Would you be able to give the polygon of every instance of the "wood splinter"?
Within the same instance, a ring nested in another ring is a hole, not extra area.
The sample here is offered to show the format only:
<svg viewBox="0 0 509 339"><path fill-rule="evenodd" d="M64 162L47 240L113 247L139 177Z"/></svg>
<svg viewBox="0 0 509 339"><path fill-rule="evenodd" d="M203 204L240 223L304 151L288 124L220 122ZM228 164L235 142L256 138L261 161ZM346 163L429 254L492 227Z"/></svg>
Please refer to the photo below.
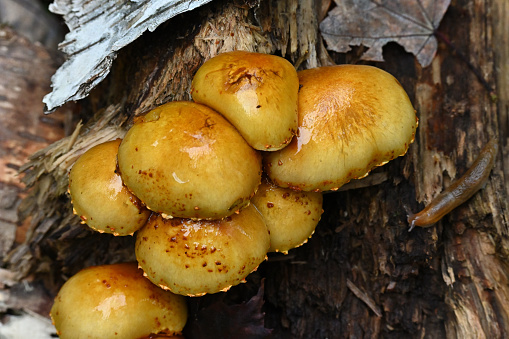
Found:
<svg viewBox="0 0 509 339"><path fill-rule="evenodd" d="M357 287L353 282L346 278L346 282L347 286L354 295L362 301L375 313L377 317L382 317L382 314L378 306L376 305L375 301Z"/></svg>

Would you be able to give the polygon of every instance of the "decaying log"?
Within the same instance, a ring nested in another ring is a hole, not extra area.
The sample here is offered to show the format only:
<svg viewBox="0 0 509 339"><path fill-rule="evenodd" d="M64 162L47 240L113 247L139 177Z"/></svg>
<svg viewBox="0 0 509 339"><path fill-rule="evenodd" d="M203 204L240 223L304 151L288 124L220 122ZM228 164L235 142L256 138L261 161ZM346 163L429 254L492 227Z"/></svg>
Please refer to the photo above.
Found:
<svg viewBox="0 0 509 339"><path fill-rule="evenodd" d="M30 224L30 218L23 219L18 216L17 210L26 194L25 188L18 173L20 169L32 153L60 139L64 136L67 117L71 116L69 108L60 110L50 117L43 116L42 96L49 90L49 80L56 67L53 56L42 46L35 44L8 27L0 27L0 34L0 111L0 258L4 258L12 249L24 241L26 232ZM19 281L14 272L0 268L0 317L4 323L3 313L10 309L14 309L47 314L51 300L51 295L46 294L41 282ZM4 331L1 335L8 335Z"/></svg>
<svg viewBox="0 0 509 339"><path fill-rule="evenodd" d="M69 101L82 99L88 95L89 91L106 77L118 50L133 41L146 31L153 31L162 23L176 15L196 8L211 0L179 1L167 1L163 0L147 1L79 1L57 0L48 6L52 12L62 15L70 30L60 47L67 54L68 58L64 64L60 67L52 78L53 91L42 99L46 105L46 110L51 111Z"/></svg>
<svg viewBox="0 0 509 339"><path fill-rule="evenodd" d="M2 0L0 3L0 22L10 28L18 34L33 43L40 43L50 51L56 51L57 46L62 40L64 35L59 19L48 12L45 4L41 1L30 1ZM49 76L55 72L53 71Z"/></svg>
<svg viewBox="0 0 509 339"><path fill-rule="evenodd" d="M45 117L41 115L43 111L42 97L49 88L49 78L56 68L51 55L43 48L30 42L7 27L3 27L0 31L0 67L2 74L0 81L0 213L0 225L2 229L2 237L0 241L0 257L4 256L11 248L14 242L18 226L17 208L23 196L24 187L18 175L19 168L27 161L29 156L39 149L62 138L64 134L65 115L62 111L50 117ZM19 232L18 237L24 236Z"/></svg>
<svg viewBox="0 0 509 339"><path fill-rule="evenodd" d="M67 277L86 265L122 260L133 259L132 247L133 241L129 237L121 239L96 234L84 227L77 226L79 219L72 214L69 197L65 193L68 185L67 174L75 159L88 149L101 142L121 137L131 122L131 118L170 100L190 100L188 90L194 72L203 61L221 52L237 49L274 53L284 46L290 46L285 55L292 60L317 65L327 61L326 57L315 51L317 32L316 13L310 10L302 11L306 24L297 22L297 16L292 16L275 26L269 23L278 23L279 16L295 10L293 1L256 5L257 10L266 12L266 32L252 19L253 9L244 3L222 3L204 7L176 18L156 31L145 39L141 39L121 51L109 77L92 92L84 109L91 116L85 125L70 136L34 154L22 169L25 173L24 182L32 191L20 208L22 218L32 214L32 227L26 242L11 252L7 258L8 265L22 277L34 271L45 271L54 266L54 261L62 264L59 270L51 269L51 273ZM109 249L106 255L97 251L90 253L86 246L90 243L102 244L99 248ZM304 9L312 9L312 1L302 1ZM299 45L297 41L307 42ZM305 56L311 51L310 58Z"/></svg>
<svg viewBox="0 0 509 339"><path fill-rule="evenodd" d="M489 92L453 49L442 43L438 54L429 68L421 69L410 56L394 45L386 48L386 62L379 65L397 76L410 94L420 118L420 125L416 140L406 157L388 164L389 180L379 186L336 194L335 198L326 197L325 213L317 233L305 247L295 250L287 263L275 262L267 281L267 298L282 311L283 326L295 337L376 337L380 336L450 338L507 337L509 329L507 299L508 287L507 248L507 195L503 156L507 150L503 148L490 180L483 190L432 228L415 230L408 234L404 204L409 202L411 209L418 210L463 173L491 137L498 136L502 146L507 144L506 124L507 118L507 101L504 88L497 88L498 103L494 102ZM507 5L500 2L453 1L440 29L481 73L491 86L506 81L507 59L497 58L497 54L505 55L507 47L496 44L506 40L508 32L500 23L507 22ZM384 310L382 320L363 301L349 292L347 284L348 279ZM493 33L497 38L485 27L498 27ZM317 281L312 277L324 277Z"/></svg>
<svg viewBox="0 0 509 339"><path fill-rule="evenodd" d="M504 214L508 207L506 185L507 179L503 164L503 151L484 190L451 214L447 220L437 227L438 240L444 250L440 254L440 270L447 288L444 288L447 313L445 324L448 336L469 338L494 337L506 337L509 333L508 283L509 273L506 261L508 245L507 238L507 218ZM497 105L483 84L478 81L472 72L462 73L463 67L454 54L442 53L434 62L426 85L422 83L416 99L422 105L420 111L422 122L425 126L421 129L417 159L426 166L416 181L416 195L418 201L428 201L431 196L436 194L436 187L446 186L451 178L458 177L474 159L485 142L491 137L500 135L500 144L507 145L507 134L500 134L505 114L499 108L502 102ZM467 55L470 62L477 67L493 89L497 78L508 76L500 71L499 63L507 65L507 61L496 59L497 49L505 50L487 27L494 27L497 36L503 40L508 38L509 31L496 29L500 21L507 22L507 9L500 12L489 10L501 6L502 2L495 1L490 3L474 2L459 3L451 9L449 18L450 26L444 25L443 30L446 35L459 37L453 40L458 49ZM463 15L469 18L469 25L454 25L455 18ZM497 88L496 94L505 96L505 88ZM467 41L461 40L461 36L470 37Z"/></svg>
<svg viewBox="0 0 509 339"><path fill-rule="evenodd" d="M395 75L409 94L421 121L415 142L407 154L374 171L372 185L326 194L322 219L314 235L306 245L290 251L288 255L274 254L243 284L226 293L233 300L245 300L265 277L265 327L273 329L274 338L410 337L449 338L509 337L508 210L506 164L509 103L506 88L508 81L508 37L509 7L504 0L454 0L438 29L454 46L439 42L437 55L429 67L423 68L397 44L386 45L383 62L374 64ZM69 199L65 192L68 168L79 154L100 141L121 136L134 117L164 102L189 98L189 85L195 71L203 61L221 52L240 49L283 55L301 69L331 63L359 62L355 51L348 54L326 53L318 29L318 23L324 16L321 5L331 3L300 0L236 2L217 0L191 12L179 15L120 51L108 77L81 104L84 125L71 136L34 155L24 168L27 172L26 182L32 187L32 195L25 199L23 208L35 216L28 242L11 253L6 262L7 267L24 275L38 271L48 273L58 283L82 267L95 263L132 259L132 238L120 240L86 230L72 214ZM415 229L409 233L405 205L415 213L468 168L486 142L493 137L498 137L501 150L496 165L484 189L432 227ZM461 56L460 52L488 83L483 84ZM194 298L189 301L193 312L206 303Z"/></svg>

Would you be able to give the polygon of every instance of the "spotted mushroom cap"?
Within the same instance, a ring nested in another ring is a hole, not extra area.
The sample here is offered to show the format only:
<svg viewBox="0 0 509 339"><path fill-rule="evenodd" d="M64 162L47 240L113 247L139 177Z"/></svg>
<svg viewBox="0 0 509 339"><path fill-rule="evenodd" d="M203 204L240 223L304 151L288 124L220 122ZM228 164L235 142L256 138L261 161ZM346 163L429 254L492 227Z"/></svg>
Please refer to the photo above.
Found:
<svg viewBox="0 0 509 339"><path fill-rule="evenodd" d="M356 65L339 65L306 70L298 72L300 85L299 100L299 120L298 137L294 138L289 146L277 152L264 153L265 168L271 180L279 186L310 191L324 191L338 188L352 179L364 177L374 168L406 153L409 146L413 141L417 125L416 113L406 93L400 84L392 75L376 67Z"/></svg>
<svg viewBox="0 0 509 339"><path fill-rule="evenodd" d="M269 231L271 244L269 252L281 252L286 254L289 250L297 247L306 242L312 235L321 217L323 200L322 192L313 192L297 191L287 188L278 187L267 180L263 180L257 192L251 201L262 215Z"/></svg>
<svg viewBox="0 0 509 339"><path fill-rule="evenodd" d="M261 155L249 146L235 128L218 113L202 104L181 101L168 103L153 110L136 122L125 135L118 152L118 166L124 183L150 210L170 216L176 217L200 219L218 219L232 214L246 206L258 187L261 179Z"/></svg>
<svg viewBox="0 0 509 339"><path fill-rule="evenodd" d="M56 297L50 313L52 320L61 339L72 338L88 338L107 339L112 338L135 339L148 336L152 333L158 333L177 334L181 332L187 320L187 305L184 297L162 290L143 276L143 271L137 268L136 262L109 265L95 266L82 270L68 280L62 287Z"/></svg>
<svg viewBox="0 0 509 339"><path fill-rule="evenodd" d="M283 58L272 55L242 51L235 51L221 54L205 62L199 69L195 75L192 84L192 96L194 101L205 104L221 113L236 127L251 146L256 149L269 151L283 148L288 144L297 130L297 106L298 84L297 73L292 64Z"/></svg>
<svg viewBox="0 0 509 339"><path fill-rule="evenodd" d="M69 188L74 212L79 215L83 222L96 231L110 233L117 235L131 235L145 224L150 213L141 203L122 183L121 177L116 172L117 151L121 140L117 140L106 142L93 147L80 156L71 169L69 176Z"/></svg>
<svg viewBox="0 0 509 339"><path fill-rule="evenodd" d="M258 267L265 258L269 245L269 234L262 217L255 207L250 205L239 213L221 220L204 220L196 221L178 218L166 219L154 214L149 219L148 224L137 233L135 253L140 266L144 270L147 277L154 283L177 294L196 296L228 290L232 286L243 282L246 276Z"/></svg>

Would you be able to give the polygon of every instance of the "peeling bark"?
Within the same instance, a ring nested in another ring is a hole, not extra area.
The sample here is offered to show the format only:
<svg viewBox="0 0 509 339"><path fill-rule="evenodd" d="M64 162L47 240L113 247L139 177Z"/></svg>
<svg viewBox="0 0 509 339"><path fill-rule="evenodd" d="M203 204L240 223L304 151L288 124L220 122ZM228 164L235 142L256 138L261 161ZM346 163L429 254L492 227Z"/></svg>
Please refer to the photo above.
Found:
<svg viewBox="0 0 509 339"><path fill-rule="evenodd" d="M19 168L27 161L29 156L37 150L61 138L64 134L64 124L65 114L60 112L51 117L41 117L43 106L41 102L42 97L49 88L49 78L55 69L55 65L50 54L43 48L30 42L7 27L2 27L0 31L0 69L2 73L0 80L0 224L2 231L2 236L0 242L0 257L4 256L12 247L18 237L17 241L24 236L18 229L18 222L17 209L24 194L24 187L18 175Z"/></svg>
<svg viewBox="0 0 509 339"><path fill-rule="evenodd" d="M312 239L287 255L274 254L243 284L227 292L228 300L249 300L261 279L265 278L265 327L273 329L274 338L412 337L457 338L507 337L509 333L508 232L507 139L508 135L507 58L509 10L505 0L457 0L452 2L439 28L481 73L499 98L495 103L490 93L451 47L439 42L437 55L429 67L423 68L398 45L390 44L384 48L385 63L375 64L396 76L409 94L420 118L418 134L407 155L394 160L371 174L375 179L367 186L326 194L322 219ZM26 200L30 211L42 211L22 255L12 255L6 264L27 274L37 271L49 272L56 281L86 265L103 261L119 261L130 257L131 243L86 231L72 217L69 198L60 191L66 187L66 169L78 154L95 142L119 135L129 126L133 117L167 101L189 99L189 85L195 70L207 59L223 51L242 49L283 55L301 68L331 63L359 62L355 51L348 54L325 53L316 24L324 15L320 5L307 0L232 2L217 0L195 11L178 16L133 43L120 52L108 77L82 102L84 125L71 143L68 138L38 154L26 167L33 175L30 182L35 192L49 192L55 206L51 210L33 195ZM470 166L484 144L493 136L498 136L501 152L485 188L432 227L408 232L405 206L417 212ZM215 300L213 295L202 299L190 299L191 309L199 311L203 300ZM47 159L54 167L45 168L43 159ZM90 253L87 247L92 244L98 249ZM97 256L103 251L109 251L106 258Z"/></svg>
<svg viewBox="0 0 509 339"><path fill-rule="evenodd" d="M66 23L70 30L60 47L68 57L65 63L60 67L52 78L53 91L44 98L46 106L45 110L49 112L72 100L78 100L87 96L91 89L104 79L107 75L118 50L135 40L146 31L153 31L162 23L179 14L196 8L211 0L177 1L156 0L152 1L79 1L57 0L48 7L54 13L63 15Z"/></svg>

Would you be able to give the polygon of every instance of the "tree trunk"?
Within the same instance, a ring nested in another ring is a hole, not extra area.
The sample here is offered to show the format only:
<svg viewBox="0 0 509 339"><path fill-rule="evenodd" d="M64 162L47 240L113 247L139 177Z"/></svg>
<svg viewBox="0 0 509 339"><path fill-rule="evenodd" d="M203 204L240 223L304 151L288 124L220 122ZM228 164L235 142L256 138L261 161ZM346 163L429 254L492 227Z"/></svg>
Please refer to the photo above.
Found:
<svg viewBox="0 0 509 339"><path fill-rule="evenodd" d="M509 325L507 251L507 195L503 156L507 152L503 147L486 187L431 228L407 231L405 204L416 212L465 171L489 139L497 136L502 146L506 145L507 99L505 88L496 86L507 82L507 28L508 6L504 1L453 1L438 31L448 37L454 46L441 43L436 57L430 67L422 69L396 45L386 47L386 62L379 65L400 79L414 102L420 121L416 140L405 157L392 162L381 169L388 172L388 180L378 186L326 195L325 213L315 235L307 245L292 252L287 261L267 262L267 300L278 309L279 318L273 319L274 323L286 329L291 337L403 337L456 338L508 337ZM475 66L491 88L487 89L465 62ZM499 97L494 101L491 90Z"/></svg>
<svg viewBox="0 0 509 339"><path fill-rule="evenodd" d="M325 194L322 219L310 241L286 255L272 254L248 279L248 283L231 290L227 295L236 302L247 300L265 278L265 327L273 329L274 338L364 338L383 337L476 338L509 336L509 268L505 261L509 253L507 212L509 187L505 177L509 113L509 4L504 0L453 0L436 34L441 38L438 52L430 67L423 68L397 44L388 44L384 50L385 62L374 64L393 74L409 94L419 117L419 127L415 140L407 154L374 171L370 176L379 180L364 187ZM294 0L249 2L231 2L216 0L200 9L175 17L152 33L144 35L120 52L109 77L82 102L82 116L90 121L78 139L85 140L75 155L101 140L120 136L135 116L170 100L188 100L191 77L203 61L220 52L241 49L283 55L301 69L336 63L361 63L355 51L346 55L326 52L318 31L318 23L324 16L329 1ZM34 196L26 200L25 212L39 210L50 223L41 228L42 216L33 226L29 244L14 250L5 262L10 269L21 268L22 275L37 271L51 277L59 287L63 275L67 277L86 265L132 259L132 239L122 240L95 234L79 226L77 218L72 217L69 199L65 194L65 166L70 166L70 160L46 173L36 162L61 148L61 144L34 158L30 168L39 174L28 178L39 193L39 180L49 175L59 210L38 205ZM416 213L469 168L485 143L496 136L500 146L495 166L484 188L433 226L408 232L407 208ZM93 244L109 253L90 254L84 244ZM190 300L192 313L204 306L196 297ZM115 117L94 116L94 112L109 112Z"/></svg>

